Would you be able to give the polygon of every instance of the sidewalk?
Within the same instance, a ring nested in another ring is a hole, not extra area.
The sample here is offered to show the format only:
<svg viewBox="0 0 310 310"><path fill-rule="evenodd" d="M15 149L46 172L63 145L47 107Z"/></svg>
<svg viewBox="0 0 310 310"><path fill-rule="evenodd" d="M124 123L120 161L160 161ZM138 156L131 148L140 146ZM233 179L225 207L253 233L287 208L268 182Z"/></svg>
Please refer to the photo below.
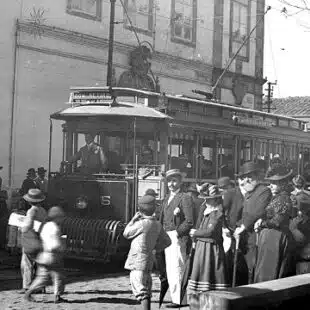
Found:
<svg viewBox="0 0 310 310"><path fill-rule="evenodd" d="M33 303L25 302L22 295L18 294L17 290L5 290L0 293L0 310L22 310L26 309L37 310L52 310L56 309L65 310L94 310L98 309L121 310L141 310L141 306L137 302L134 297L131 290L128 274L120 273L122 274L105 275L97 279L84 279L80 276L74 277L73 282L66 285L66 292L63 298L67 301L58 305L53 304L53 294L52 287L47 287L47 294L38 294L33 296L37 302ZM153 277L153 286L152 309L159 309L158 301L159 297L160 283L158 277ZM164 309L166 304L171 301L168 291L162 309ZM181 308L187 310L190 308L188 307Z"/></svg>
<svg viewBox="0 0 310 310"><path fill-rule="evenodd" d="M42 295L40 294L33 296L38 301L34 303L28 303L23 300L23 295L17 294L21 287L21 279L19 267L20 256L12 256L8 253L4 251L0 251L0 310L22 310L26 309L37 310L52 310L56 309L65 310L94 310L98 309L115 310L137 310L141 308L132 293L129 278L129 273L125 271L116 272L112 273L111 267L104 265L96 265L96 269L92 268L85 270L84 268L78 269L68 268L75 266L71 265L67 266L66 273L66 279L68 284L66 286L66 293L63 297L67 302L55 305L53 302L53 290L50 285L47 289L47 294ZM160 282L157 276L153 276L153 286L152 309L158 309L160 304L158 304L160 288ZM165 309L165 305L171 302L169 291L168 291L161 309ZM184 307L183 310L188 310L190 307Z"/></svg>

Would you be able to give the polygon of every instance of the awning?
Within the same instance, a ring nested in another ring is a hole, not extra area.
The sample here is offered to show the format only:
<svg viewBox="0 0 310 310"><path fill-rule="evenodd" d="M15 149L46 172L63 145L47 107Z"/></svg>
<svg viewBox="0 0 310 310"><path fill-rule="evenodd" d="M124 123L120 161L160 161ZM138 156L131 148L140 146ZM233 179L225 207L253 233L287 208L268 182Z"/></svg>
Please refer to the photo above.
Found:
<svg viewBox="0 0 310 310"><path fill-rule="evenodd" d="M152 108L145 106L141 104L125 103L118 103L114 105L94 104L90 104L74 106L65 109L55 113L51 115L51 118L61 120L65 120L69 118L80 117L129 117L148 118L160 120L170 119L171 117Z"/></svg>

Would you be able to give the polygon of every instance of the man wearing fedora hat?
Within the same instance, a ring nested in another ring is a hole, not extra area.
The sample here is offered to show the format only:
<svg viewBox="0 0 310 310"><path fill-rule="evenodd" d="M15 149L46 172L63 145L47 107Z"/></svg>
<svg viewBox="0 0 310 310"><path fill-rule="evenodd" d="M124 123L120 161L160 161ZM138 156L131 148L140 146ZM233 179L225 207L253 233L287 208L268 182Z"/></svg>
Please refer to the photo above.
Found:
<svg viewBox="0 0 310 310"><path fill-rule="evenodd" d="M33 229L35 220L40 222L44 222L47 217L47 213L44 208L40 206L45 199L45 195L39 189L33 188L35 189L29 189L28 193L23 196L23 199L31 205L30 209L27 212L23 227L21 229L22 234L27 232L29 230ZM23 282L23 286L22 293L28 290L32 281L34 277L34 264L35 266L34 258L29 255L25 253L24 249L22 249L21 268L22 278Z"/></svg>
<svg viewBox="0 0 310 310"><path fill-rule="evenodd" d="M28 193L29 189L35 188L39 188L39 187L36 181L36 172L34 168L29 168L27 172L27 175L23 182L21 187L19 191L20 195L22 195L22 196Z"/></svg>
<svg viewBox="0 0 310 310"><path fill-rule="evenodd" d="M189 238L189 232L193 225L193 202L191 197L181 189L184 175L179 169L172 169L167 171L165 177L169 191L169 193L163 201L160 217L160 221L171 240L171 245L165 249L166 270L172 302L173 303L166 306L169 308L178 308L186 304L186 300L180 300L182 278L186 261Z"/></svg>
<svg viewBox="0 0 310 310"><path fill-rule="evenodd" d="M197 220L201 204L205 201L201 198L199 198L199 192L197 187L197 183L192 182L188 187L187 190L188 195L191 196L191 197L193 201L193 207L194 225L195 225Z"/></svg>
<svg viewBox="0 0 310 310"><path fill-rule="evenodd" d="M237 174L242 187L245 191L245 194L241 219L238 226L235 230L234 235L236 239L242 238L240 243L244 245L245 258L248 270L248 282L249 284L253 282L254 271L256 252L256 235L254 231L254 223L263 216L266 208L272 197L270 189L265 185L259 182L259 168L256 163L252 161L253 162L246 162L241 166L239 174Z"/></svg>
<svg viewBox="0 0 310 310"><path fill-rule="evenodd" d="M45 194L47 194L48 181L46 177L46 172L47 170L43 167L39 167L37 170L37 175L38 175L36 179L35 180L38 185L40 190Z"/></svg>
<svg viewBox="0 0 310 310"><path fill-rule="evenodd" d="M30 189L39 188L39 184L36 181L36 172L34 168L29 168L27 172L27 175L23 182L21 187L19 191L19 193L22 197L26 194L27 194ZM30 208L30 204L22 198L21 198L19 202L19 210L25 211L25 212Z"/></svg>

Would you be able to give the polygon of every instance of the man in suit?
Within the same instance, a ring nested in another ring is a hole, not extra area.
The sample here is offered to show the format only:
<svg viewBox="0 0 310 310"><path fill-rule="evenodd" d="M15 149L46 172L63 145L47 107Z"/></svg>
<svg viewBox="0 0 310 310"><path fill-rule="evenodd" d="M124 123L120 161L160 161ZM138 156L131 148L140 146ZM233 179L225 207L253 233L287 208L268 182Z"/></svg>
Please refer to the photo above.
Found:
<svg viewBox="0 0 310 310"><path fill-rule="evenodd" d="M166 180L169 191L169 193L163 202L162 209L160 215L160 221L171 240L171 245L165 249L165 257L167 278L169 285L172 302L171 304L167 305L167 308L178 308L183 306L186 304L186 300L181 301L180 299L182 275L183 275L187 254L187 244L189 240L189 232L193 225L193 200L187 193L183 192L181 188L184 175L179 169L172 169L166 172Z"/></svg>
<svg viewBox="0 0 310 310"><path fill-rule="evenodd" d="M74 163L79 160L81 160L80 172L87 174L98 173L103 171L107 169L107 159L102 147L94 141L96 135L92 133L85 133L85 140L86 144L74 155L66 162L66 164L70 163Z"/></svg>
<svg viewBox="0 0 310 310"><path fill-rule="evenodd" d="M263 217L266 208L272 197L270 189L266 185L259 183L259 170L257 165L253 162L246 162L242 166L238 175L237 175L242 186L246 193L245 194L241 220L238 226L235 230L234 235L236 239L241 237L244 244L245 258L248 270L248 282L249 284L253 282L253 278L256 254L256 234L254 231L254 224L258 219Z"/></svg>
<svg viewBox="0 0 310 310"><path fill-rule="evenodd" d="M39 167L37 171L37 175L38 175L36 179L35 180L38 185L39 189L46 195L48 190L48 179L46 178L46 174L47 170L43 167Z"/></svg>
<svg viewBox="0 0 310 310"><path fill-rule="evenodd" d="M36 172L34 168L30 168L29 170L28 168L27 176L25 180L23 182L19 192L22 196L28 193L29 189L35 188L39 188L38 184L36 182Z"/></svg>

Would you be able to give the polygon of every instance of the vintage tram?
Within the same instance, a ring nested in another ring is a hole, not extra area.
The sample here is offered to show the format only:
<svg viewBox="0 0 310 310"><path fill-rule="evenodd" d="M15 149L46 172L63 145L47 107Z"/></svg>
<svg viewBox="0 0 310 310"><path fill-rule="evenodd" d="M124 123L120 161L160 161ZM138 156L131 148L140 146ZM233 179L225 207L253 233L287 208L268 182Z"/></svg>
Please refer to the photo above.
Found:
<svg viewBox="0 0 310 310"><path fill-rule="evenodd" d="M293 168L296 173L301 173L308 164L310 146L309 135L305 130L305 123L298 119L223 104L213 101L200 98L155 93L141 90L116 87L78 87L70 89L69 107L51 115L51 127L49 177L49 203L63 205L68 215L63 227L67 238L67 255L76 257L108 260L125 252L127 244L122 239L123 228L136 211L135 207L138 197L142 195L147 188L153 188L158 194L158 200L164 199L165 185L162 180L163 171L173 168L178 168L187 174L185 182L214 182L217 178L226 175L233 179L242 163L249 160L255 160L261 164L262 171L266 170L272 158L279 157ZM69 161L85 143L83 135L90 132L94 133L96 143L103 149L107 159L107 166L91 173L84 173L78 163ZM62 162L60 170L56 172L51 171L51 164L53 145L53 132L54 120L62 120L63 142ZM81 211L75 201L80 197L84 197L86 201Z"/></svg>

